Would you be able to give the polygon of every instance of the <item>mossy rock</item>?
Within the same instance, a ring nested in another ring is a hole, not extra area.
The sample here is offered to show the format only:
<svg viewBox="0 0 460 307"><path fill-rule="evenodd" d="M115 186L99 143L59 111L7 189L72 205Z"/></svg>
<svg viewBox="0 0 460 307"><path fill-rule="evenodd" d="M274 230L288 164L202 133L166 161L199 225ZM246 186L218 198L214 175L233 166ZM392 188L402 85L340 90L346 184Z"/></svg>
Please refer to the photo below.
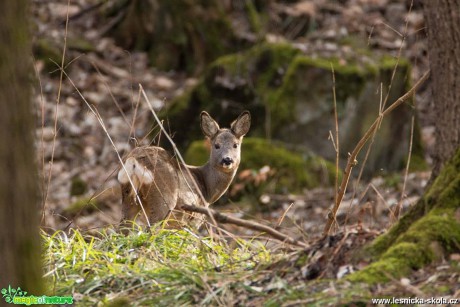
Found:
<svg viewBox="0 0 460 307"><path fill-rule="evenodd" d="M295 152L289 150L279 142L271 143L263 139L247 137L243 140L241 164L239 168L240 172L244 170L253 170L257 171L265 166L269 166L275 172L267 179L271 184L266 184L264 189L259 189L265 193L270 192L299 192L305 189L313 188L322 185L329 185L333 183L335 179L335 166L331 163L319 157L312 154L308 155ZM205 141L195 141L188 148L185 155L185 159L187 163L195 165L202 165L209 159L209 152ZM268 191L265 187L269 187ZM253 191L258 189L250 189Z"/></svg>
<svg viewBox="0 0 460 307"><path fill-rule="evenodd" d="M69 216L73 216L77 214L88 214L93 212L99 208L100 204L93 198L92 198L83 197L78 199L67 207L63 209L63 211L64 215Z"/></svg>
<svg viewBox="0 0 460 307"><path fill-rule="evenodd" d="M219 122L228 123L244 109L248 109L254 116L250 136L269 137L290 144L301 145L321 156L331 160L335 159L335 152L331 142L328 138L329 132L335 130L333 111L334 101L333 91L334 85L331 68L334 68L336 97L339 125L342 163L346 161L348 155L365 132L378 116L380 94L376 94L383 83L383 98L388 96L387 105L403 95L408 88L409 62L403 59L398 60L388 57L375 58L373 62L360 62L358 56L354 59L320 58L309 57L288 43L262 43L244 52L220 57L213 62L195 87L173 101L171 107L161 114L169 120L171 131L181 133L176 136L176 142L185 149L190 140L200 138L199 121L200 110L206 110L216 117ZM407 104L396 109L384 119L373 143L373 150L367 160L365 170L365 176L381 170L392 171L404 168L408 153L411 123L414 108ZM418 125L415 126L412 156L414 162L423 160L423 152ZM393 69L398 61L398 67L388 94L388 85L392 81ZM363 161L364 153L357 158L359 162Z"/></svg>
<svg viewBox="0 0 460 307"><path fill-rule="evenodd" d="M130 1L119 0L114 2L110 9L106 11L107 17L117 19L120 13L122 17L115 27L109 33L123 48L147 51L152 65L162 70L184 70L188 72L200 71L211 61L224 54L236 51L236 46L241 46L237 42L236 36L224 8L223 4L218 1L199 1L179 0L175 1L137 0Z"/></svg>
<svg viewBox="0 0 460 307"><path fill-rule="evenodd" d="M361 257L369 257L375 261L362 270L347 277L351 281L374 284L386 281L390 278L399 278L436 260L446 257L447 254L460 252L460 148L456 154L450 162L446 164L433 184L415 206L410 209L387 233L377 238L362 252Z"/></svg>
<svg viewBox="0 0 460 307"><path fill-rule="evenodd" d="M220 57L209 66L195 87L173 100L169 108L159 114L168 121L168 125L173 133L178 132L173 140L184 150L190 144L190 140L195 140L202 137L199 121L199 115L202 110L206 110L223 126L227 126L245 109L250 110L252 114L250 135L264 136L264 115L266 108L263 103L261 93L271 93L272 89L280 86L285 72L290 62L299 51L287 44L263 44L252 48L245 52Z"/></svg>

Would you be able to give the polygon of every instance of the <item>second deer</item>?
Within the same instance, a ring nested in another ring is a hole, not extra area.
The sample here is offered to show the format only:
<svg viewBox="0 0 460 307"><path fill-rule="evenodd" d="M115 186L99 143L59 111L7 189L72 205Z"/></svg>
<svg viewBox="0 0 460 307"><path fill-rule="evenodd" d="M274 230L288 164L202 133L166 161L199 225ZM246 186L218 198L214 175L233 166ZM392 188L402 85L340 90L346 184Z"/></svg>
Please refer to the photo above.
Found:
<svg viewBox="0 0 460 307"><path fill-rule="evenodd" d="M249 130L251 120L249 111L245 111L231 124L230 128L220 128L216 122L208 113L203 111L200 116L201 129L210 142L211 146L209 161L202 166L183 165L161 147L149 146L135 148L126 158L123 165L118 174L118 180L121 184L122 196L122 222L135 219L137 215L143 215L141 205L145 208L145 213L150 224L169 218L182 219L181 206L185 204L189 205L206 206L215 202L225 193L234 177L240 163L241 155L241 145L243 138Z"/></svg>

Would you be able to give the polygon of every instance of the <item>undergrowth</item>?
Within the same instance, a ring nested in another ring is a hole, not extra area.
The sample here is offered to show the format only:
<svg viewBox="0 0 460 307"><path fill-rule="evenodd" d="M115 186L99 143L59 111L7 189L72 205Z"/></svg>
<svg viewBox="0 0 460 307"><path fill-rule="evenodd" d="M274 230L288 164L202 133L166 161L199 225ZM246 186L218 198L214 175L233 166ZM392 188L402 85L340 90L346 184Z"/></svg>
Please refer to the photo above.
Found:
<svg viewBox="0 0 460 307"><path fill-rule="evenodd" d="M52 235L41 234L44 242L43 255L45 263L45 275L51 294L65 296L72 295L79 305L141 306L148 305L186 305L190 304L209 305L223 304L236 300L232 293L233 287L244 287L244 280L249 278L255 269L274 260L270 252L260 242L237 239L231 247L221 241L200 237L187 230L173 230L157 228L147 232L136 225L126 236L110 230L103 230L98 237L84 235L79 230L72 230L69 235L59 231Z"/></svg>

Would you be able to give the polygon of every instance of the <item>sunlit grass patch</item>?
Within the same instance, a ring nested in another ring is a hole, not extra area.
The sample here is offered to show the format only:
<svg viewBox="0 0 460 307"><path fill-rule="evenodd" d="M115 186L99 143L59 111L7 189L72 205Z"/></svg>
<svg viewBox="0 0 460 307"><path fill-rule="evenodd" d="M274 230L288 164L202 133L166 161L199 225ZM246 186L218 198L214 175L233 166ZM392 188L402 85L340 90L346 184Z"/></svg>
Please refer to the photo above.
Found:
<svg viewBox="0 0 460 307"><path fill-rule="evenodd" d="M178 303L210 303L217 302L228 294L232 295L229 289L249 275L253 269L272 260L270 252L260 242L252 241L238 240L233 248L219 240L200 237L187 230L173 230L154 228L148 232L139 227L131 230L126 236L112 231L102 231L98 237L83 235L79 230L73 230L69 235L59 231L52 235L43 234L44 246L45 276L54 295L72 295L77 302L91 304L99 303L124 302L135 305Z"/></svg>

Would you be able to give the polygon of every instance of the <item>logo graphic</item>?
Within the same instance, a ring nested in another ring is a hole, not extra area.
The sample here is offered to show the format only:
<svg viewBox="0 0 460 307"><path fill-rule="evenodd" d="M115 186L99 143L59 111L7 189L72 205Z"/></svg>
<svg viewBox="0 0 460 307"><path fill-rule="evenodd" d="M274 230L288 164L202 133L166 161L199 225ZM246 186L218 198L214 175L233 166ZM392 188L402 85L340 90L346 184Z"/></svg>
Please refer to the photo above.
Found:
<svg viewBox="0 0 460 307"><path fill-rule="evenodd" d="M2 295L6 303L21 305L26 305L28 306L36 304L73 304L73 297L67 296L48 296L44 295L40 296L35 296L31 295L27 296L27 292L23 290L19 287L17 289L13 288L9 284L8 288L2 288L0 292Z"/></svg>

